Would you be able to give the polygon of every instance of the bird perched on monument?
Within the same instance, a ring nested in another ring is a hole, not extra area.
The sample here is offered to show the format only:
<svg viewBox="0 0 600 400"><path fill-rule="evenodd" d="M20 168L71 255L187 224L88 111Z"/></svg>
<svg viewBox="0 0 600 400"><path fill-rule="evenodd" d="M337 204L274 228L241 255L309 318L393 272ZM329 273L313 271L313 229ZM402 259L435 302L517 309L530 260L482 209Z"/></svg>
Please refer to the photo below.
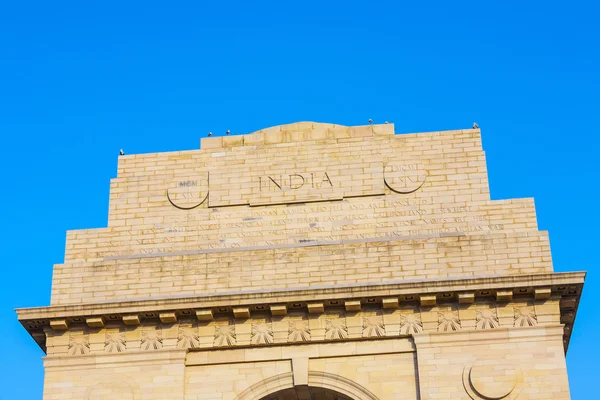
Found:
<svg viewBox="0 0 600 400"><path fill-rule="evenodd" d="M477 123L475 121L473 124L473 129L479 129L479 127Z"/></svg>
<svg viewBox="0 0 600 400"><path fill-rule="evenodd" d="M210 137L212 136L212 132L208 132L207 136Z"/></svg>
<svg viewBox="0 0 600 400"><path fill-rule="evenodd" d="M120 149L119 153L121 156L125 155L124 151L122 150L124 149Z"/></svg>
<svg viewBox="0 0 600 400"><path fill-rule="evenodd" d="M230 130L227 130L226 133L226 135L229 135L230 134Z"/></svg>
<svg viewBox="0 0 600 400"><path fill-rule="evenodd" d="M371 119L368 120L369 124L373 124L373 120Z"/></svg>

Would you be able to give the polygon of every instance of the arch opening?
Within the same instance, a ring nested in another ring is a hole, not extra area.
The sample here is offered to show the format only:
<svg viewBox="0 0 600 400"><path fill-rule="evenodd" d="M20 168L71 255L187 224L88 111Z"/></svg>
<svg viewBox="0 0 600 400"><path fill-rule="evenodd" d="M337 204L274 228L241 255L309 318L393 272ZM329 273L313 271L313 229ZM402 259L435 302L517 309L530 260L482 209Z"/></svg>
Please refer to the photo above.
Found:
<svg viewBox="0 0 600 400"><path fill-rule="evenodd" d="M298 386L281 390L263 397L259 400L356 400L336 391L329 389L307 386Z"/></svg>
<svg viewBox="0 0 600 400"><path fill-rule="evenodd" d="M376 396L368 390L360 385L346 378L337 375L324 372L312 371L308 373L308 385L294 385L292 372L284 373L270 377L253 385L242 392L235 400L336 400L379 400Z"/></svg>

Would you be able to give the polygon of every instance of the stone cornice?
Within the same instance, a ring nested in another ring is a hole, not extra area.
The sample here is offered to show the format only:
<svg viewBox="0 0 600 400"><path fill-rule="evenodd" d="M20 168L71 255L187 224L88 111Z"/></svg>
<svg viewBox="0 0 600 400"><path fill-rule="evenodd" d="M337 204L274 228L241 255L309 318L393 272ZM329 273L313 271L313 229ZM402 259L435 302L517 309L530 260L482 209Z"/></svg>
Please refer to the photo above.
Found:
<svg viewBox="0 0 600 400"><path fill-rule="evenodd" d="M93 303L16 309L20 321L37 319L100 315L108 313L119 313L157 311L187 308L199 308L264 304L292 301L343 299L365 296L371 297L401 295L414 295L449 292L454 293L482 290L495 290L505 288L524 289L542 286L583 285L586 272L563 272L558 273L453 279L431 279L424 281L414 281L400 280L396 282L389 281L385 284L340 285L305 288L294 288L266 291L249 291L227 292L203 296L191 296L156 298L133 301L109 301L101 303Z"/></svg>
<svg viewBox="0 0 600 400"><path fill-rule="evenodd" d="M499 302L510 301L513 296L526 296L541 300L551 297L561 297L561 321L565 326L565 348L568 343L585 277L585 272L558 273L453 279L442 279L422 281L404 281L350 285L341 285L269 291L244 291L197 296L158 298L135 301L112 302L16 309L19 320L41 347L45 348L45 329L68 330L72 324L86 324L90 327L99 328L109 321L120 322L126 325L139 325L143 319L165 322L175 322L178 317L196 316L200 320L212 320L217 314L229 314L236 318L249 318L253 312L270 312L274 315L284 315L288 309L303 309L311 313L322 313L326 307L344 307L348 311L358 311L364 305L375 305L385 308L395 308L404 303L417 303L425 307L435 306L437 302L469 303L490 298Z"/></svg>

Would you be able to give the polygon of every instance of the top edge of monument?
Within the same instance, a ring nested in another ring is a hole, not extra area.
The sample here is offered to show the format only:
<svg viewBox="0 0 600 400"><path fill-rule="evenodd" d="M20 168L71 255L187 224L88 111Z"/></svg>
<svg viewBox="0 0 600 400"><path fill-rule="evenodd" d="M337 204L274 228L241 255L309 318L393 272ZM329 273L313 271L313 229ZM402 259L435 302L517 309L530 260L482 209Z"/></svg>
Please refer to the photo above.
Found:
<svg viewBox="0 0 600 400"><path fill-rule="evenodd" d="M310 121L300 121L296 122L268 127L249 133L250 134L266 133L277 132L290 132L309 131L323 129L348 129L349 126L339 124L329 123Z"/></svg>
<svg viewBox="0 0 600 400"><path fill-rule="evenodd" d="M305 121L274 126L258 130L248 134L201 138L201 149L210 151L218 149L246 146L271 145L312 141L363 138L382 136L395 136L394 123L374 124L355 126L348 126L337 124ZM421 133L403 133L402 136L415 134L422 135L433 134L438 132L423 132ZM460 129L457 131L480 131L476 129ZM444 132L456 132L454 130Z"/></svg>
<svg viewBox="0 0 600 400"><path fill-rule="evenodd" d="M338 124L305 121L268 127L248 134L203 138L201 140L201 149L209 149L233 147L263 145L311 141L366 137L384 135L394 135L394 125L390 123L384 124L372 124L361 126L346 126Z"/></svg>
<svg viewBox="0 0 600 400"><path fill-rule="evenodd" d="M267 127L247 134L236 134L201 138L200 150L211 152L240 147L249 146L277 145L316 141L333 141L340 140L345 141L362 140L375 137L386 138L395 136L405 138L412 136L420 136L453 135L457 133L466 133L477 136L481 133L479 127L447 130L396 133L394 124L390 123L353 126L347 126L338 124L307 121L298 122ZM121 155L121 158L135 158L153 156L156 152L137 153ZM176 151L162 152L160 153L181 154L198 149L189 149Z"/></svg>

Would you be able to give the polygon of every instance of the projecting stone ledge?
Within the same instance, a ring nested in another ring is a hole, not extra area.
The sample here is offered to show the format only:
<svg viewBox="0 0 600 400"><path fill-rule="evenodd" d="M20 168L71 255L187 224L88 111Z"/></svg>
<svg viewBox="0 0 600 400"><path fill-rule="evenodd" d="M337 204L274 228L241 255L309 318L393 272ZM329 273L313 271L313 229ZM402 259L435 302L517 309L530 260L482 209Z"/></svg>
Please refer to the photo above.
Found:
<svg viewBox="0 0 600 400"><path fill-rule="evenodd" d="M476 329L477 311L486 310L496 301L498 310L525 307L522 312L498 317L501 324L514 324L517 318L519 324L527 322L529 306L536 306L536 318L531 323L548 324L559 323L564 324L564 344L566 350L574 321L585 276L582 272L485 277L467 279L424 280L417 282L400 282L381 284L351 285L339 285L315 288L291 288L287 290L253 291L244 291L189 297L181 297L67 306L59 306L17 310L20 321L43 349L45 349L44 328L48 326L54 331L80 330L84 322L91 328L100 329L100 322L109 321L113 327L120 323L133 329L159 324L188 323L195 316L202 326L209 325L211 321L221 321L225 318L237 324L243 324L253 318L264 318L270 313L276 321L282 320L291 309L292 320L302 314L310 320L325 314L325 320L330 315L343 311L352 315L387 309L386 313L404 313L408 309L419 308L436 322L439 310L459 310L472 321L471 326L464 322L464 327ZM513 300L513 306L507 306ZM496 323L493 317L490 323Z"/></svg>

